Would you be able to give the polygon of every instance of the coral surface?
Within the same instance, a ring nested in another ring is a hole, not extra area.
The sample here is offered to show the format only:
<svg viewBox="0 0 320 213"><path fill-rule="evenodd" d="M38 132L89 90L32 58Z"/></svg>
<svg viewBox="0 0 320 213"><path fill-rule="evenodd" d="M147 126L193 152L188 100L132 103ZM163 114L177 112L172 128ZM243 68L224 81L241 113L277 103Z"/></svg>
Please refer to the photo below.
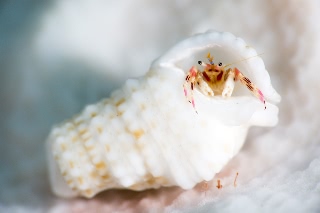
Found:
<svg viewBox="0 0 320 213"><path fill-rule="evenodd" d="M1 119L0 138L1 142L0 157L0 212L84 212L93 211L144 212L148 211L223 212L320 212L320 135L319 130L320 118L317 114L320 107L320 102L316 94L320 91L319 80L320 55L319 0L297 1L202 1L153 1L141 0L130 3L126 1L108 1L90 0L66 1L62 0L42 1L35 0L26 2L6 1L2 3L0 13L0 66L1 70L0 111ZM66 200L55 197L51 192L47 172L44 142L53 124L58 123L80 111L86 106L108 96L113 89L119 87L126 79L143 75L149 68L150 62L180 40L208 29L215 29L232 33L242 38L260 53L270 74L273 85L282 97L280 105L279 124L275 127L266 129L252 128L249 132L246 143L238 155L203 190L203 183L190 190L185 191L178 188L164 188L142 192L120 191L108 191L89 200L81 199ZM238 171L237 186L233 185L234 177ZM220 190L216 187L218 178L223 186Z"/></svg>

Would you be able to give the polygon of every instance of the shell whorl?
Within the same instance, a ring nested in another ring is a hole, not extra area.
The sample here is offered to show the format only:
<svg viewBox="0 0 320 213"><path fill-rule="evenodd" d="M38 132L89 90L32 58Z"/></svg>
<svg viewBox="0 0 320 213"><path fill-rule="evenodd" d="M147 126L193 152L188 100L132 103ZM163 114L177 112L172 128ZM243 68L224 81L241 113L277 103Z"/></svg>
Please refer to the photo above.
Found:
<svg viewBox="0 0 320 213"><path fill-rule="evenodd" d="M235 42L242 42L221 34L217 32L209 32L183 41L163 56L154 62L150 70L144 77L128 80L122 88L113 92L110 98L103 100L96 104L87 106L80 114L53 129L48 139L48 151L51 182L55 193L60 196L69 197L80 195L86 197L91 197L103 190L114 188L123 188L137 190L177 185L185 189L190 189L196 184L204 180L211 180L218 171L239 151L243 144L249 127L253 125L275 125L277 118L277 107L270 103L268 112L258 110L258 102L254 99L239 96L229 100L223 100L218 97L212 101L200 94L196 94L199 104L199 114L196 114L184 97L182 87L184 80L186 68L197 60L195 55L216 47L221 51L226 43ZM239 106L246 106L253 110L238 116ZM269 95L269 100L276 101L273 97ZM233 51L230 58L237 58L232 55L237 53ZM266 87L271 85L269 77ZM268 93L276 96L274 90ZM263 64L262 72L266 72ZM223 55L231 51L227 50Z"/></svg>

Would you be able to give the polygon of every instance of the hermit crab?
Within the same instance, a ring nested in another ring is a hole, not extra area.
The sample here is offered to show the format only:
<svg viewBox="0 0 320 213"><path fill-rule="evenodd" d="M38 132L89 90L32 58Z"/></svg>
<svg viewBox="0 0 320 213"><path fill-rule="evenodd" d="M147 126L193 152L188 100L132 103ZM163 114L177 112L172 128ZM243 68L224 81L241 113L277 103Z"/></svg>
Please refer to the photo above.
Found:
<svg viewBox="0 0 320 213"><path fill-rule="evenodd" d="M153 62L148 72L140 78L127 80L123 87L113 92L110 97L88 106L79 114L53 128L47 140L48 163L51 185L54 193L59 196L66 197L83 196L89 198L104 190L114 188L120 189L139 190L169 186L178 186L184 189L190 189L198 183L211 180L241 148L245 140L249 127L253 125L262 126L275 126L278 120L278 107L274 104L280 101L280 97L271 85L270 77L263 62L254 49L250 47L241 39L227 32L210 31L187 38L177 44ZM227 65L214 64L212 56ZM191 101L198 112L196 113L187 100ZM247 86L234 84L238 80ZM206 55L209 63L203 63ZM232 68L232 62L239 62Z"/></svg>
<svg viewBox="0 0 320 213"><path fill-rule="evenodd" d="M204 71L200 72L193 65L186 77L186 81L184 85L184 90L185 96L188 96L187 88L187 84L189 83L192 91L196 85L198 86L201 92L209 96L214 96L215 93L223 96L221 97L230 97L233 91L234 87L234 83L239 80L243 84L264 104L264 108L266 109L264 96L262 92L246 77L235 67L232 69L230 68L226 70L224 69L233 64L223 65L220 61L219 64L214 64L213 60L213 56L208 52L207 58L210 63L206 63L202 61L198 61L198 64L205 67ZM191 93L191 103L195 109L195 103L193 97L193 93Z"/></svg>

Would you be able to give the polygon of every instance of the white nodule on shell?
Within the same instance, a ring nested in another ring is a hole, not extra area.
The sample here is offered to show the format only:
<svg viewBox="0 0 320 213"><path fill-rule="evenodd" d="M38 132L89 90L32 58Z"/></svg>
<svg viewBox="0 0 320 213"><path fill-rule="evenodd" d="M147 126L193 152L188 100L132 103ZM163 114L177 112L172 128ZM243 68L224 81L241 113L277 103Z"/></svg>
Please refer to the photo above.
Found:
<svg viewBox="0 0 320 213"><path fill-rule="evenodd" d="M179 43L162 56L153 62L149 71L144 77L128 80L122 88L113 92L110 98L103 100L95 105L88 106L78 115L53 129L47 141L50 179L54 193L63 197L85 196L89 198L104 190L114 188L122 188L134 190L142 190L164 186L179 186L185 189L190 189L203 180L209 181L226 165L231 158L239 152L245 140L249 127L253 125L266 126L272 126L276 124L278 119L278 109L274 104L280 101L280 97L272 87L269 75L264 66L262 59L258 56L232 65L238 69L252 80L265 95L268 109L264 110L264 105L247 90L243 85L235 84L233 94L229 97L216 96L208 97L196 90L194 94L198 115L184 96L182 87L187 71L210 52L216 62L227 64L239 61L258 54L253 48L247 46L243 40L230 33L211 31L202 34L198 34Z"/></svg>

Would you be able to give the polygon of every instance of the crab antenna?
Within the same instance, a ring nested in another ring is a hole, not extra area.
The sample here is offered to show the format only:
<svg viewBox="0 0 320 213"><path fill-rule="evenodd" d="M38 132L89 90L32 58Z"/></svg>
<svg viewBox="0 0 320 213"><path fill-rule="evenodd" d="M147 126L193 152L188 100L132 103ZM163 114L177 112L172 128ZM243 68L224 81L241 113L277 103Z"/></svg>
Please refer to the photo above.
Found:
<svg viewBox="0 0 320 213"><path fill-rule="evenodd" d="M228 67L229 66L240 62L245 61L252 58L259 56L264 54L265 53L262 53L255 55L241 60L228 64L223 67Z"/></svg>
<svg viewBox="0 0 320 213"><path fill-rule="evenodd" d="M213 56L211 56L210 51L207 55L207 59L208 59L211 65L215 64L213 62Z"/></svg>

